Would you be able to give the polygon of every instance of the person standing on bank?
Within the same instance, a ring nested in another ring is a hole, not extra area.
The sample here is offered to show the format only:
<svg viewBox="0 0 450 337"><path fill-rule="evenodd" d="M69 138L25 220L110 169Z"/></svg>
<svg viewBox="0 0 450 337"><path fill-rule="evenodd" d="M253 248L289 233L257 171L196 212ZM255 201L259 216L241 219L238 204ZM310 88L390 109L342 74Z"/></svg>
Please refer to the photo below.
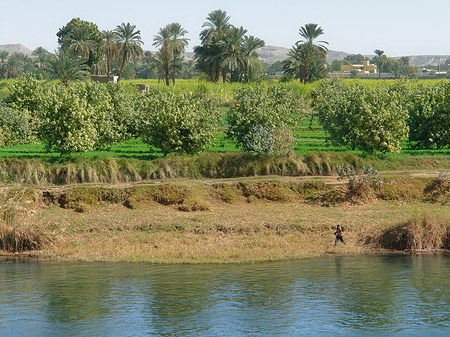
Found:
<svg viewBox="0 0 450 337"><path fill-rule="evenodd" d="M346 243L343 238L343 227L342 229L340 225L337 225L336 230L333 234L336 236L335 241L335 245L337 245L338 241L340 241L345 244L347 244Z"/></svg>

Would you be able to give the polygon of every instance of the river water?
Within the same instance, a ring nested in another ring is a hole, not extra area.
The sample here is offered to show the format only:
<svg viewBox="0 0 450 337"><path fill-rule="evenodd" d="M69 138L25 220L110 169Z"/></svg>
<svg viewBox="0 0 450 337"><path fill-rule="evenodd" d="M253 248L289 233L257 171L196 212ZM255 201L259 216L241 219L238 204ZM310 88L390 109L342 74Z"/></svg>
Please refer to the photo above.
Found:
<svg viewBox="0 0 450 337"><path fill-rule="evenodd" d="M296 261L252 264L164 265L121 263L59 263L22 260L0 259L0 336L406 336L450 336L450 255L421 255L416 256L330 256Z"/></svg>

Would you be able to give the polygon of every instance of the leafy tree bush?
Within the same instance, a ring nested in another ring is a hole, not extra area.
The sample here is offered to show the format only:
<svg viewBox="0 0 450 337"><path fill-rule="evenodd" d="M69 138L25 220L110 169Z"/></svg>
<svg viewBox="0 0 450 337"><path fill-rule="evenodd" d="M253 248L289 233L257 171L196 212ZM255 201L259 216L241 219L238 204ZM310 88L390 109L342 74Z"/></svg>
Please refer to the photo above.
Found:
<svg viewBox="0 0 450 337"><path fill-rule="evenodd" d="M99 50L102 40L102 36L96 24L91 22L85 21L78 18L74 18L64 26L60 28L56 34L58 38L58 43L63 50L72 50L79 53L83 50L87 53L87 65L90 67L98 62L100 57Z"/></svg>
<svg viewBox="0 0 450 337"><path fill-rule="evenodd" d="M9 93L5 100L6 103L10 105L14 108L20 111L22 110L26 110L32 113L36 113L39 109L39 106L43 98L42 93L42 88L38 80L34 76L27 74L22 77L17 79L13 83L9 88Z"/></svg>
<svg viewBox="0 0 450 337"><path fill-rule="evenodd" d="M248 134L243 137L243 146L246 150L262 154L277 152L286 153L293 148L295 140L293 136L292 131L289 127L278 128L270 127L265 127L259 124L251 128Z"/></svg>
<svg viewBox="0 0 450 337"><path fill-rule="evenodd" d="M87 151L93 149L98 139L98 134L95 123L95 111L85 98L79 96L79 88L73 87L56 86L48 89L45 93L46 98L43 102L41 112L42 123L39 130L39 135L45 144L47 151L54 150L64 154Z"/></svg>
<svg viewBox="0 0 450 337"><path fill-rule="evenodd" d="M30 142L33 140L33 136L32 129L29 123L29 112L26 110L22 112L12 108L0 104L0 146L11 146L19 144L25 144Z"/></svg>
<svg viewBox="0 0 450 337"><path fill-rule="evenodd" d="M218 122L218 111L209 99L200 97L190 93L184 93L178 94L171 91L162 91L158 89L153 89L145 98L143 105L141 133L141 139L146 143L161 149L164 155L173 152L182 152L190 154L198 153L208 148L212 145L214 137L214 131Z"/></svg>
<svg viewBox="0 0 450 337"><path fill-rule="evenodd" d="M235 140L237 145L248 151L254 151L260 153L266 153L279 151L280 149L289 147L293 137L292 132L289 127L293 125L295 121L295 114L298 108L301 104L300 98L296 97L291 87L281 85L274 85L267 88L260 85L254 86L243 86L237 89L235 96L235 103L229 119L230 125L227 131L228 137Z"/></svg>
<svg viewBox="0 0 450 337"><path fill-rule="evenodd" d="M42 87L39 82L34 76L28 74L14 81L14 82L9 89L9 93L4 102L12 108L17 110L22 116L17 116L18 119L27 118L27 128L34 132L39 126L39 122L38 113L44 98ZM28 139L32 141L32 138Z"/></svg>
<svg viewBox="0 0 450 337"><path fill-rule="evenodd" d="M319 121L323 124L324 129L329 133L331 141L337 145L365 151L371 154L375 151L386 152L399 152L401 142L408 136L408 129L406 122L408 117L407 111L402 104L402 85L388 88L370 88L360 85L347 86L339 80L323 81L314 93L314 105L318 112Z"/></svg>
<svg viewBox="0 0 450 337"><path fill-rule="evenodd" d="M107 83L106 88L111 99L111 102L113 106L111 113L116 124L120 125L122 137L124 139L128 139L139 136L139 129L141 120L139 107L142 100L142 96L138 95L134 92L127 91L124 86L111 83Z"/></svg>
<svg viewBox="0 0 450 337"><path fill-rule="evenodd" d="M107 86L103 84L95 82L81 82L75 88L75 94L85 101L92 111L92 122L96 130L97 136L95 148L100 149L108 149L114 144L124 139L125 137L126 128L123 123L125 118L122 114L125 111L116 110L111 96Z"/></svg>
<svg viewBox="0 0 450 337"><path fill-rule="evenodd" d="M433 85L417 87L410 97L408 106L409 114L408 124L410 129L409 139L414 147L419 148L434 149L432 148L440 149L450 144L450 81L444 81Z"/></svg>

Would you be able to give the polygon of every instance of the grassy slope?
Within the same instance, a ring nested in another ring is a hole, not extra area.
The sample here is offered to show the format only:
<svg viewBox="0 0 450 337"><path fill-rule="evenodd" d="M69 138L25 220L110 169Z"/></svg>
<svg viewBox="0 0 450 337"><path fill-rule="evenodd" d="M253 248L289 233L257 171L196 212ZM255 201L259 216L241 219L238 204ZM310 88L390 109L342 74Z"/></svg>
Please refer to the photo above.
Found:
<svg viewBox="0 0 450 337"><path fill-rule="evenodd" d="M363 199L338 199L335 195L345 196L346 190L345 185L335 185L335 181L328 179L328 186L310 178L247 178L238 180L200 181L190 180L147 185L133 184L110 186L79 185L47 190L52 197L42 198L43 190L17 187L1 188L2 210L15 210L14 216L8 218L10 227L19 232L28 228L37 230L47 238L46 243L38 251L30 252L34 256L68 260L99 261L140 261L174 263L241 262L288 259L293 259L324 254L374 252L374 246L367 245L366 241L419 213L432 214L437 217L448 217L448 194L441 195L432 200L423 190L431 179L399 176L390 176L383 190L375 194L369 193ZM344 226L347 245L333 246L334 238L332 234L337 223ZM425 232L429 232L433 229L428 226Z"/></svg>

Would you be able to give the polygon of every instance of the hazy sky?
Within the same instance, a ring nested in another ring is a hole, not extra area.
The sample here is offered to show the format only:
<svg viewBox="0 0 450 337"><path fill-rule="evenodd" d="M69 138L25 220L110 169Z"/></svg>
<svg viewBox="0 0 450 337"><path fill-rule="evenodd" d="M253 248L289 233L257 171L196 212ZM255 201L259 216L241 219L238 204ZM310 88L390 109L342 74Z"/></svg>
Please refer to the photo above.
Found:
<svg viewBox="0 0 450 337"><path fill-rule="evenodd" d="M0 0L0 44L11 44L20 43L31 49L41 46L51 51L57 48L56 32L74 17L96 23L100 30L113 29L122 22L134 24L141 30L145 50L154 50L152 45L153 37L159 29L169 23L178 22L189 32L190 43L188 50L199 44L198 35L208 13L216 9L225 10L231 17L231 23L237 26L244 26L250 34L263 39L267 45L290 47L299 39L298 29L306 23L318 23L324 30L323 40L329 41L329 49L351 53L372 54L374 49L383 49L388 56L450 54L450 0L379 0L375 1L347 0L232 0L225 1L211 0L131 0Z"/></svg>

